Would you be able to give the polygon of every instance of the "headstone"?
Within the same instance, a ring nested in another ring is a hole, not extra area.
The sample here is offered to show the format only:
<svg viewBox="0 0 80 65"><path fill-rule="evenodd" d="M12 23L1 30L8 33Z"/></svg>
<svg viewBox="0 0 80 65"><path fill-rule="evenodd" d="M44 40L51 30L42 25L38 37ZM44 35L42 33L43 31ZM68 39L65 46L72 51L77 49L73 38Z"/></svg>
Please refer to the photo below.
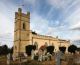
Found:
<svg viewBox="0 0 80 65"><path fill-rule="evenodd" d="M24 55L27 59L27 54L25 53L24 54Z"/></svg>
<svg viewBox="0 0 80 65"><path fill-rule="evenodd" d="M11 53L7 54L7 65L10 65L10 54Z"/></svg>
<svg viewBox="0 0 80 65"><path fill-rule="evenodd" d="M43 52L43 61L45 61L47 51L45 49Z"/></svg>
<svg viewBox="0 0 80 65"><path fill-rule="evenodd" d="M38 61L42 61L42 57L43 53L42 55L42 50L39 50L39 54L38 52L39 56Z"/></svg>
<svg viewBox="0 0 80 65"><path fill-rule="evenodd" d="M80 64L80 54L79 53L75 53L74 57L74 61L76 64Z"/></svg>
<svg viewBox="0 0 80 65"><path fill-rule="evenodd" d="M12 57L14 62L16 59L16 58L13 54Z"/></svg>
<svg viewBox="0 0 80 65"><path fill-rule="evenodd" d="M60 51L59 50L56 54L55 59L56 57L56 65L61 65L61 60L63 53Z"/></svg>
<svg viewBox="0 0 80 65"><path fill-rule="evenodd" d="M28 56L25 52L24 54L24 58L25 56L24 61L24 62L28 60L27 59Z"/></svg>
<svg viewBox="0 0 80 65"><path fill-rule="evenodd" d="M34 60L34 57L35 53L34 55L34 50L32 50L31 53L31 60Z"/></svg>

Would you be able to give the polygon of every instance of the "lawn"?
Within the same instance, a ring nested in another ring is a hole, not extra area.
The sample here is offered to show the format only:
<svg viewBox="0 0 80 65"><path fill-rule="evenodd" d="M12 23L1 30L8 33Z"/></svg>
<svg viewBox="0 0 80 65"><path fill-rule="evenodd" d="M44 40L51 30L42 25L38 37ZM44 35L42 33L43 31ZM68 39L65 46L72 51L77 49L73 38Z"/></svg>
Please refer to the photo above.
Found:
<svg viewBox="0 0 80 65"><path fill-rule="evenodd" d="M39 62L34 60L34 61L29 60L26 62L19 62L19 60L15 61L11 61L11 64L9 65L57 65L55 63L55 59L50 60L52 61L45 61ZM63 57L66 59L61 62L61 65L80 65L80 64L78 64L74 63L73 59L75 58L72 56L66 55ZM7 65L6 60L7 60L6 56L0 56L0 64L3 65Z"/></svg>
<svg viewBox="0 0 80 65"><path fill-rule="evenodd" d="M46 61L40 62L33 60L35 61L28 60L27 62L23 62L15 61L11 61L10 65L54 65L55 62L53 60L51 61ZM6 63L7 60L6 56L0 56L0 64L3 65L7 65L7 61Z"/></svg>

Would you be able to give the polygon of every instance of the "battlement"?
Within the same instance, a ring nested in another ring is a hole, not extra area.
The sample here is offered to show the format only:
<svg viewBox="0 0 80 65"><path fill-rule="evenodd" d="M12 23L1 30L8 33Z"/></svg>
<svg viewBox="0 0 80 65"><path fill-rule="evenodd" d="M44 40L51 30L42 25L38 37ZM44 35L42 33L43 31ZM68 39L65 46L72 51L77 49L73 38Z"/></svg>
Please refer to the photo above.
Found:
<svg viewBox="0 0 80 65"><path fill-rule="evenodd" d="M21 8L18 8L18 12L15 12L15 18L19 17L20 16L27 18L30 18L30 12L24 13L23 13Z"/></svg>

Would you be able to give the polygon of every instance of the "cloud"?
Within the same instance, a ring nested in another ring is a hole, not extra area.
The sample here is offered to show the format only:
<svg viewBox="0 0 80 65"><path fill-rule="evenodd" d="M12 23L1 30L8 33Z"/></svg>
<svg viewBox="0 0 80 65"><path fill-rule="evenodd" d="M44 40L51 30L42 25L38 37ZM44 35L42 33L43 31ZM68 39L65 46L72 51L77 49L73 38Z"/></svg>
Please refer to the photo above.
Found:
<svg viewBox="0 0 80 65"><path fill-rule="evenodd" d="M80 22L78 22L78 23L72 26L71 30L76 30L80 31Z"/></svg>
<svg viewBox="0 0 80 65"><path fill-rule="evenodd" d="M13 37L12 33L6 33L4 34L0 34L0 45L5 45L5 44L9 46L7 47L12 47L13 45Z"/></svg>
<svg viewBox="0 0 80 65"><path fill-rule="evenodd" d="M64 28L64 29L80 30L80 0L67 0L65 1L65 0L47 0L47 3L52 6L48 14L49 17L52 13L54 9L54 8L57 8L62 11L60 13L63 13L61 14L59 19L60 19L60 22L61 24L64 24L65 27L67 26L67 28ZM55 23L56 25L57 23ZM63 29L63 28L62 29Z"/></svg>
<svg viewBox="0 0 80 65"><path fill-rule="evenodd" d="M16 11L17 7L16 5L11 4L11 2L7 2L8 1L4 0L0 2L0 16L1 20L0 21L0 29L1 27L0 31L1 35L3 32L4 34L7 33L13 33L14 27L14 15L15 13L14 12ZM3 3L5 3L6 1L6 4ZM7 7L6 5L7 3Z"/></svg>
<svg viewBox="0 0 80 65"><path fill-rule="evenodd" d="M80 39L79 36L80 36L80 32L77 30L80 30L80 0L46 0L46 3L45 1L43 2L42 0L38 1L40 0L25 0L23 1L21 0L22 3L20 4L24 4L23 11L29 8L31 12L31 16L30 20L31 30L35 31L40 34L42 34L54 36L59 36L61 38L69 39L73 40L76 39ZM8 0L4 0L0 2L0 19L1 17L0 26L1 29L0 30L1 35L2 33L4 34L11 33L10 35L14 33L13 30L14 32L14 12L17 11L18 6L19 8L18 4L15 4L20 2L21 1L13 0L15 1L10 0L6 1ZM3 36L4 38L5 40L5 36ZM7 7L6 5L7 3Z"/></svg>
<svg viewBox="0 0 80 65"><path fill-rule="evenodd" d="M73 31L71 30L71 27L73 27L73 25L75 25L76 24L76 26L74 26L74 27L79 26L79 22L76 23L76 21L78 20L79 14L78 10L70 14L72 14L64 19L63 22L59 21L59 20L57 20L55 22L54 21L51 23L52 22L46 19L47 19L39 15L37 13L33 13L31 17L31 29L34 30L40 34L45 34L45 35L53 36L53 37L59 36L59 38L62 38L62 39L70 39L71 40L79 39L80 32L77 31ZM50 26L49 23L54 25L53 26ZM62 24L59 26L59 24ZM73 18L73 17L75 17ZM66 24L66 23L68 23ZM74 19L74 20L73 20ZM71 22L70 22L71 21ZM53 23L54 23L54 24ZM68 24L68 25L67 25ZM78 24L78 25L77 25Z"/></svg>
<svg viewBox="0 0 80 65"><path fill-rule="evenodd" d="M79 32L80 28L80 27L76 28L72 28L71 30L78 30Z"/></svg>
<svg viewBox="0 0 80 65"><path fill-rule="evenodd" d="M46 33L44 32L47 31L48 24L48 20L44 18L37 14L38 13L33 12L31 15L31 21L30 19L31 25L30 23L31 27L32 30L42 34ZM42 32L42 30L43 30L43 31Z"/></svg>
<svg viewBox="0 0 80 65"><path fill-rule="evenodd" d="M75 10L70 16L66 17L67 18L63 21L66 22L69 24L69 28L75 30L79 30L80 26L80 8L79 8Z"/></svg>
<svg viewBox="0 0 80 65"><path fill-rule="evenodd" d="M76 40L80 40L80 35L79 37L80 33L78 31L76 32L72 31L71 34L70 32L68 38L73 41Z"/></svg>
<svg viewBox="0 0 80 65"><path fill-rule="evenodd" d="M10 47L13 45L13 41L14 27L14 18L16 17L14 17L16 9L17 9L17 5L16 4L14 5L11 1L11 0L6 1L8 0L4 0L0 2L0 19L1 17L0 22L0 39L1 45L6 44ZM7 5L6 6L6 4L7 4ZM10 33L10 34L9 35L9 33Z"/></svg>
<svg viewBox="0 0 80 65"><path fill-rule="evenodd" d="M52 6L58 8L66 8L64 7L68 6L68 4L73 0L47 0L47 3Z"/></svg>
<svg viewBox="0 0 80 65"><path fill-rule="evenodd" d="M1 30L0 28L0 33L6 33L10 32L11 28L9 26L10 23L8 22L10 21L7 17L6 19L6 15L5 17L1 12L0 14L0 19L1 17L0 22L0 26Z"/></svg>
<svg viewBox="0 0 80 65"><path fill-rule="evenodd" d="M23 3L25 5L29 4L31 6L35 7L36 3L37 0L21 0L24 1L20 3Z"/></svg>

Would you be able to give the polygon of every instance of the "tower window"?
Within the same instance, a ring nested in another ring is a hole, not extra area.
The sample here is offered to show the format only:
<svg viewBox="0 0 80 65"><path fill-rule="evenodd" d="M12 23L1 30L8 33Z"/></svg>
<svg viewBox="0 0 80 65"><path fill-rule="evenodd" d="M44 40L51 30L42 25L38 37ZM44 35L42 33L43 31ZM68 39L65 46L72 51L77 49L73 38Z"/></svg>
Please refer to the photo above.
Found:
<svg viewBox="0 0 80 65"><path fill-rule="evenodd" d="M25 23L23 23L23 24L23 28L25 31L26 27Z"/></svg>

